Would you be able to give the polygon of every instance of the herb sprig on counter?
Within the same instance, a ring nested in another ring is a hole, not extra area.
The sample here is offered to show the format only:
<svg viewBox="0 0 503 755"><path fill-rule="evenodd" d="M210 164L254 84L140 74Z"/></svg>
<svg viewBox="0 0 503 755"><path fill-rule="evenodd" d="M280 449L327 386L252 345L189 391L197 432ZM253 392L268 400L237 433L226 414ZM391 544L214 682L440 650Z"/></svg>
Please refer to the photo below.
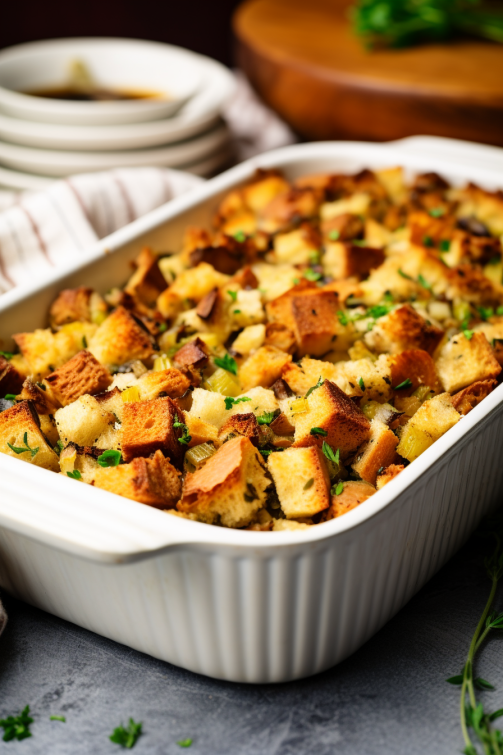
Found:
<svg viewBox="0 0 503 755"><path fill-rule="evenodd" d="M127 727L121 726L115 728L112 734L109 738L112 742L118 744L127 749L131 749L136 743L142 732L142 723L137 723L130 717Z"/></svg>
<svg viewBox="0 0 503 755"><path fill-rule="evenodd" d="M399 0L358 0L350 10L355 32L362 37L366 46L371 49L375 47L386 47L403 48L423 43L444 41L467 33L502 43L503 39L503 14L493 7L479 0Z"/></svg>
<svg viewBox="0 0 503 755"><path fill-rule="evenodd" d="M7 742L16 739L20 741L32 736L29 728L34 719L29 716L30 708L28 704L18 716L9 716L4 719L0 719L0 725L4 730L3 741Z"/></svg>

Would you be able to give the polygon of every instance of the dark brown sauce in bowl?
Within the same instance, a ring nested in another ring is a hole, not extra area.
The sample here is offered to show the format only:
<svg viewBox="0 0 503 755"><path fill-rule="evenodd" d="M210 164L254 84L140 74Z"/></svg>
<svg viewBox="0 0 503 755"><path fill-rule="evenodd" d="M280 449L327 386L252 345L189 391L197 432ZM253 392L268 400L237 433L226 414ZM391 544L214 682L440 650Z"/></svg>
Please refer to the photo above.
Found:
<svg viewBox="0 0 503 755"><path fill-rule="evenodd" d="M102 89L98 88L94 90L88 91L71 87L55 87L26 91L22 93L32 96L67 101L119 101L149 99L169 99L165 94L157 92L137 90Z"/></svg>

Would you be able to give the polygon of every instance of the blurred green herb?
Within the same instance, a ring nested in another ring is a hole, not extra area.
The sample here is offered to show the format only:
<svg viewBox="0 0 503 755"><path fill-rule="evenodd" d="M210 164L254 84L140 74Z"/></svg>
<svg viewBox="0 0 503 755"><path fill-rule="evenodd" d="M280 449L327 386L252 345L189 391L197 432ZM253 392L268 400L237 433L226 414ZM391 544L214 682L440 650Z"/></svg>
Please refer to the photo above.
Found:
<svg viewBox="0 0 503 755"><path fill-rule="evenodd" d="M350 11L354 29L357 35L361 36L367 48L384 47L403 48L429 42L440 42L454 38L466 33L503 43L503 13L480 0L357 0Z"/></svg>
<svg viewBox="0 0 503 755"><path fill-rule="evenodd" d="M128 727L120 726L114 729L113 734L108 738L113 742L120 745L125 748L130 749L135 745L142 732L142 723L137 723L130 717Z"/></svg>
<svg viewBox="0 0 503 755"><path fill-rule="evenodd" d="M27 705L18 716L9 716L4 719L0 719L0 725L4 730L3 741L7 742L16 739L20 741L32 736L29 727L33 720L29 715L30 709L28 705Z"/></svg>

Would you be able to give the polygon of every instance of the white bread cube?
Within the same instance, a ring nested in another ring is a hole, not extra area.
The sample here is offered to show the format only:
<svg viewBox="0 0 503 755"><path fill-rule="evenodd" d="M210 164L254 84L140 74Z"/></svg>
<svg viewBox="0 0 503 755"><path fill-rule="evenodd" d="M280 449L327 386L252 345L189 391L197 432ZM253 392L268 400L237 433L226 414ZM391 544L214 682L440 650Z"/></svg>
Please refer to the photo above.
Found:
<svg viewBox="0 0 503 755"><path fill-rule="evenodd" d="M48 443L39 426L38 416L30 403L23 401L0 413L0 452L29 463L55 472L59 471L59 462L56 454ZM10 446L19 450L26 447L26 451L16 453Z"/></svg>
<svg viewBox="0 0 503 755"><path fill-rule="evenodd" d="M439 438L459 421L460 416L452 404L451 396L447 393L443 393L424 402L404 427L397 450L398 454L409 461L413 461Z"/></svg>
<svg viewBox="0 0 503 755"><path fill-rule="evenodd" d="M498 377L502 369L495 357L492 349L485 335L480 332L474 332L470 339L462 333L456 335L442 347L435 364L440 379L446 391L454 393L475 382Z"/></svg>
<svg viewBox="0 0 503 755"><path fill-rule="evenodd" d="M81 446L91 446L98 445L99 437L108 430L110 425L114 427L116 420L113 414L105 409L94 396L84 395L70 405L58 410L55 414L55 419L60 438L65 446L71 442Z"/></svg>

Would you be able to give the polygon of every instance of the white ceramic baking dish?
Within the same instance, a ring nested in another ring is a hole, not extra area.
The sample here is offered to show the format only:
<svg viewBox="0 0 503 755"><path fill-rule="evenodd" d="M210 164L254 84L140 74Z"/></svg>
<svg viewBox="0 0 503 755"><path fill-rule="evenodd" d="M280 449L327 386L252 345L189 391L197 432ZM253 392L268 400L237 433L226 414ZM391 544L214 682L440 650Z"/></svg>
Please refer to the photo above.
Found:
<svg viewBox="0 0 503 755"><path fill-rule="evenodd" d="M230 530L186 521L0 454L0 585L12 594L61 617L141 651L202 674L239 682L281 682L323 671L351 654L389 620L465 541L483 515L498 503L503 485L501 450L503 439L503 384L380 492L343 517L301 532L265 533ZM315 171L346 171L403 164L412 172L436 170L456 184L471 179L490 189L503 186L499 170L503 163L500 151L441 140L413 140L384 145L349 143L310 144L286 148L246 162L159 209L94 246L87 260L27 290L10 292L0 299L0 336L44 324L49 303L61 288L85 283L103 291L126 280L129 261L146 242L158 250L177 250L184 227L189 223L207 223L221 195L248 178L257 167L281 167L290 178Z"/></svg>

